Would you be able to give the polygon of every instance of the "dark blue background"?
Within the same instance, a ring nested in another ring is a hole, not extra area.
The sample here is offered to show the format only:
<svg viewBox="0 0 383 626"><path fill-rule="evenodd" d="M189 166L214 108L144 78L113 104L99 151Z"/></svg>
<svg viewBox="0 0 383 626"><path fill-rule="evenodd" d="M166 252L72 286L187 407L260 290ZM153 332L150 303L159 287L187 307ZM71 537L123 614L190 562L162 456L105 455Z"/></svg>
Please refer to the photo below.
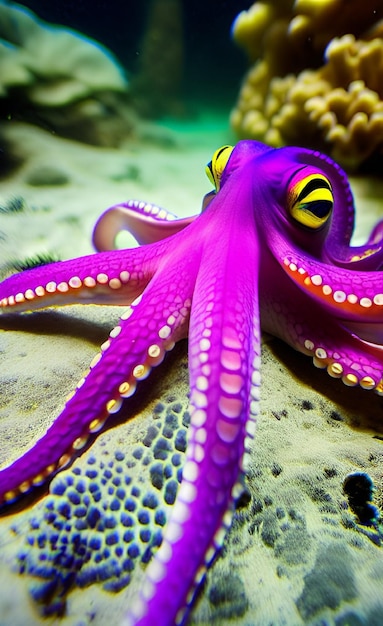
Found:
<svg viewBox="0 0 383 626"><path fill-rule="evenodd" d="M184 85L185 93L195 98L212 97L235 98L242 78L247 66L247 61L244 54L231 39L230 29L236 15L253 4L252 0L183 0L185 44L185 78ZM128 72L135 72L148 8L151 0L25 0L20 3L35 11L39 16L48 21L69 26L100 41L116 54Z"/></svg>

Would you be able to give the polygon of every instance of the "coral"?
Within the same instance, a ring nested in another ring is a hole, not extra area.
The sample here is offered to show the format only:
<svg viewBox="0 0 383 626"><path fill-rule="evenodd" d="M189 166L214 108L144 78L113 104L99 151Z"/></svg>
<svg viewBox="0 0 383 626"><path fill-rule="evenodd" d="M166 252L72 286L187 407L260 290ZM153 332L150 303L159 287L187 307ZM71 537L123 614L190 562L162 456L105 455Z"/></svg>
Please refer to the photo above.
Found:
<svg viewBox="0 0 383 626"><path fill-rule="evenodd" d="M288 30L293 0L285 0L278 3L268 1L255 3L248 11L242 11L237 17L233 25L232 33L235 40L241 47L245 49L251 61L255 63L261 56L266 59L271 71L275 74L280 75L293 70L296 64L293 53L293 47L289 41ZM285 53L288 48L288 54Z"/></svg>
<svg viewBox="0 0 383 626"><path fill-rule="evenodd" d="M31 577L30 594L44 616L65 614L67 596L74 587L82 588L99 582L107 592L117 592L128 585L138 563L146 564L162 541L162 530L166 522L168 507L174 503L181 475L186 444L186 433L190 417L183 403L168 398L168 404L157 403L153 410L153 421L129 458L121 449L111 454L106 447L98 454L91 452L82 468L77 466L57 476L51 483L49 496L29 520L29 531L24 547L18 556L19 572ZM149 469L150 482L147 487L142 479L145 468ZM140 478L132 479L133 472Z"/></svg>
<svg viewBox="0 0 383 626"><path fill-rule="evenodd" d="M238 16L233 27L234 38L245 48L252 60L258 59L249 72L242 87L237 105L231 116L232 126L240 137L260 139L276 147L288 144L296 144L316 147L328 153L350 170L356 169L368 158L381 152L383 144L383 21L377 21L383 14L383 5L370 0L362 6L354 1L346 3L342 0L329 0L319 3L314 0L297 0L277 3L260 2ZM354 34L346 34L350 28Z"/></svg>
<svg viewBox="0 0 383 626"><path fill-rule="evenodd" d="M327 44L335 38L344 34L352 33L358 38L368 35L369 39L383 35L383 24L379 21L383 16L383 8L380 0L366 0L362 3L358 0L295 0L293 7L294 15L289 25L289 34L298 42L302 43L309 40L313 49L319 51L323 51Z"/></svg>
<svg viewBox="0 0 383 626"><path fill-rule="evenodd" d="M91 143L110 144L110 139L105 138L106 132L98 132L97 127L101 123L111 124L107 119L112 109L119 110L121 95L126 93L127 81L121 68L111 54L99 44L71 30L45 23L24 7L7 2L0 2L0 115L6 119L22 118L50 127L61 134L78 137Z"/></svg>
<svg viewBox="0 0 383 626"><path fill-rule="evenodd" d="M383 36L383 23L379 22L383 15L383 7L380 0L365 0L362 5L359 0L263 0L255 3L250 9L239 14L233 25L233 36L237 43L245 49L251 61L254 62L263 56L270 65L273 74L281 76L290 71L296 72L304 68L317 66L321 64L324 50L333 38L352 33L358 38L366 37L370 39Z"/></svg>

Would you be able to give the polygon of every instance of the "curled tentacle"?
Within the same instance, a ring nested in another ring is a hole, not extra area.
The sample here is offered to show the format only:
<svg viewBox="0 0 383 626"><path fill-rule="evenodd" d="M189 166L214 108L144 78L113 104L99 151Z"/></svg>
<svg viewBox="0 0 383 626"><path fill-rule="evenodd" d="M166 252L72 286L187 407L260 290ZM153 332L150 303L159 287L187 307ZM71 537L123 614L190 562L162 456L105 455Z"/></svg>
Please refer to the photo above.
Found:
<svg viewBox="0 0 383 626"><path fill-rule="evenodd" d="M127 203L113 206L104 212L98 220L94 228L93 235L93 244L97 251L101 251L112 250L116 248L116 240L117 236L121 231L125 230L132 234L139 244L148 244L153 243L177 233L194 221L195 217L189 217L180 219L158 206L140 201L129 200Z"/></svg>
<svg viewBox="0 0 383 626"><path fill-rule="evenodd" d="M383 240L383 219L376 224L372 230L368 239L367 242L368 245L380 244Z"/></svg>

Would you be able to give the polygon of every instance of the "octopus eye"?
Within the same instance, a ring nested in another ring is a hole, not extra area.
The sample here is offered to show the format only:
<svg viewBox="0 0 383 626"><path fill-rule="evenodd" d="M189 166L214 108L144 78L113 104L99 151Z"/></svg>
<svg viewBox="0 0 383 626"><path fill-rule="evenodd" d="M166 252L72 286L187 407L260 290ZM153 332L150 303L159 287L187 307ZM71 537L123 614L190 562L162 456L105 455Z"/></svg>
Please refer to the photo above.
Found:
<svg viewBox="0 0 383 626"><path fill-rule="evenodd" d="M288 191L287 203L290 214L296 221L305 226L312 229L318 229L324 225L330 216L333 206L334 199L330 182L323 174L315 173L304 177L297 181L293 180Z"/></svg>
<svg viewBox="0 0 383 626"><path fill-rule="evenodd" d="M210 181L215 187L217 192L219 191L222 174L225 168L234 147L229 145L225 145L216 151L213 156L211 161L206 165L205 171Z"/></svg>

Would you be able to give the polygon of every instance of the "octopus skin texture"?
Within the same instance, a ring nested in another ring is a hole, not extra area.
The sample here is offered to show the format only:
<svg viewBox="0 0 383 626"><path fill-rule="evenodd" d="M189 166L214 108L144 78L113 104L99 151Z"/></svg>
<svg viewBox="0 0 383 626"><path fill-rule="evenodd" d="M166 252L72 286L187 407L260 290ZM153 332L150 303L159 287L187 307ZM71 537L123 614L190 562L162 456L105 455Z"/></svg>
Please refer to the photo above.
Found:
<svg viewBox="0 0 383 626"><path fill-rule="evenodd" d="M135 390L137 382L145 379L177 341L188 336L191 422L182 480L161 545L147 568L140 593L120 622L121 626L172 626L186 623L196 590L215 556L230 525L234 502L240 491L259 409L261 327L314 359L314 364L350 386L358 386L383 394L382 322L383 318L383 224L378 222L365 246L351 247L350 242L354 224L353 197L345 174L333 161L318 152L292 147L273 149L257 141L240 141L235 147L225 146L216 152L206 170L216 189L205 197L201 214L180 220L157 206L134 200L111 208L102 215L93 231L97 254L41 266L12 275L0 284L0 307L3 315L75 303L129 305L55 422L33 448L0 472L0 502L3 510L68 465L106 421ZM116 237L123 228L132 232L142 246L130 249L114 249Z"/></svg>

